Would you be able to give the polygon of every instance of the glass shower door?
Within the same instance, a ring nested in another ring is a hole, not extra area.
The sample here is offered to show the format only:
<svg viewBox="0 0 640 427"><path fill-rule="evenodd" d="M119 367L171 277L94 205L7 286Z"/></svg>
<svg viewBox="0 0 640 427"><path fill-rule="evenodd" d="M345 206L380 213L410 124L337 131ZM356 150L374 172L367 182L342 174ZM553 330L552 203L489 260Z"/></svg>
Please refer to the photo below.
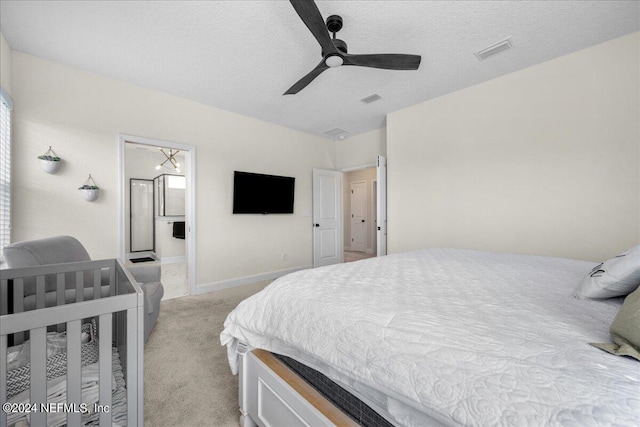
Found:
<svg viewBox="0 0 640 427"><path fill-rule="evenodd" d="M155 230L153 180L139 179L130 179L130 252L155 251Z"/></svg>

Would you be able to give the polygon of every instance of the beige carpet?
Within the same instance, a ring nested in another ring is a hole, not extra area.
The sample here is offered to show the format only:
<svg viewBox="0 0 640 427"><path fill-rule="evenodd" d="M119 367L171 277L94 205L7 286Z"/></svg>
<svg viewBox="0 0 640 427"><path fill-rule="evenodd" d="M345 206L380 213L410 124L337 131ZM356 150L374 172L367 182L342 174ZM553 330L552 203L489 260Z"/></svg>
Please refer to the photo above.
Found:
<svg viewBox="0 0 640 427"><path fill-rule="evenodd" d="M238 377L231 374L227 360L226 348L221 346L219 337L226 316L240 301L264 288L271 281L267 281L197 296L188 296L162 301L159 319L145 347L144 386L145 426L192 426L237 427L239 418L238 403Z"/></svg>

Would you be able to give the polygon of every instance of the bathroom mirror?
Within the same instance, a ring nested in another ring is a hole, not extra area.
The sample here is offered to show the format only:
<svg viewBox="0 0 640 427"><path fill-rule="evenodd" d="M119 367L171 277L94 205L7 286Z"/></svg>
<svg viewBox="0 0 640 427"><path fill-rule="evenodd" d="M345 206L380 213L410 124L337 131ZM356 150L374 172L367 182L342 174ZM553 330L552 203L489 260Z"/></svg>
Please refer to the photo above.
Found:
<svg viewBox="0 0 640 427"><path fill-rule="evenodd" d="M157 216L164 217L185 216L185 186L186 184L185 177L181 175L162 174L154 179L157 197L156 198L156 212Z"/></svg>

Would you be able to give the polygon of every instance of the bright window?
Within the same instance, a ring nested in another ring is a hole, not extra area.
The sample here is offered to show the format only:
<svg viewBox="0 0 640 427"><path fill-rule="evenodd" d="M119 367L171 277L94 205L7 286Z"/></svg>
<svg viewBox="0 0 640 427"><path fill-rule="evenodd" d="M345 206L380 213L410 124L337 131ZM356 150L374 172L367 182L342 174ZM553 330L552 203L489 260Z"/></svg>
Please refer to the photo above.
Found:
<svg viewBox="0 0 640 427"><path fill-rule="evenodd" d="M4 89L0 87L0 189L0 260L3 260L3 248L10 243L10 231L11 227L10 218L11 186L11 112L13 104L12 99Z"/></svg>
<svg viewBox="0 0 640 427"><path fill-rule="evenodd" d="M167 186L168 188L179 189L185 189L185 177L183 176L177 176L167 175Z"/></svg>

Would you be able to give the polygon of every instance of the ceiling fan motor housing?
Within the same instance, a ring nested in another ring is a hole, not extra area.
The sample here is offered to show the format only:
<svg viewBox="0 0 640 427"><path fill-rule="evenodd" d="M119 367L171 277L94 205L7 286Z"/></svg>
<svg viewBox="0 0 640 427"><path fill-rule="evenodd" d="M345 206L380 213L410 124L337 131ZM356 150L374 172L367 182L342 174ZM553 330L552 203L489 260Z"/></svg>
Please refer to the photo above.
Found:
<svg viewBox="0 0 640 427"><path fill-rule="evenodd" d="M347 44L342 40L335 38L335 33L339 31L343 25L343 21L341 17L337 15L332 15L327 18L326 23L327 30L331 33L333 33L333 37L332 41L336 48L342 53L347 54ZM326 58L327 54L323 49L322 56Z"/></svg>
<svg viewBox="0 0 640 427"><path fill-rule="evenodd" d="M348 48L347 44L343 40L337 39L332 39L332 41L335 46L341 53L346 54L348 53ZM327 54L323 49L322 54L322 56L326 58Z"/></svg>
<svg viewBox="0 0 640 427"><path fill-rule="evenodd" d="M343 20L340 16L336 15L332 15L327 18L326 23L327 28L329 32L334 33L339 32L343 25Z"/></svg>

